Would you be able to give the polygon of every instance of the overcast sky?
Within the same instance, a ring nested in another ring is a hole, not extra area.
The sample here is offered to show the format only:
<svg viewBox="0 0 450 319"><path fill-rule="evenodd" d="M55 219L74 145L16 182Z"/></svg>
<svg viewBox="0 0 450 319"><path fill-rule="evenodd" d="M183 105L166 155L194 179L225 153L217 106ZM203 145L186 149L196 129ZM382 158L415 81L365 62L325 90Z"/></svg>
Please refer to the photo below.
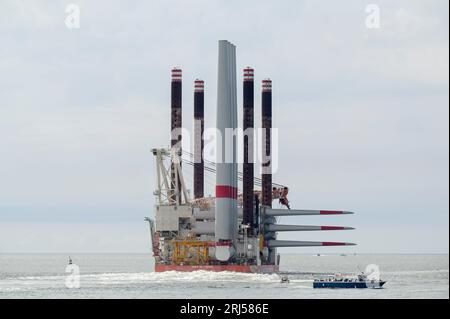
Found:
<svg viewBox="0 0 450 319"><path fill-rule="evenodd" d="M205 81L206 126L214 126L217 70L217 40L226 39L237 45L238 84L242 68L254 66L256 81L256 121L260 121L260 81L268 76L273 80L273 125L279 129L279 168L273 180L290 186L290 200L294 208L355 210L355 215L336 218L282 218L283 222L317 225L344 225L358 228L352 232L300 233L280 237L307 240L332 240L356 242L358 246L336 250L348 252L391 253L448 253L449 228L449 107L449 7L447 0L360 1L246 1L69 1L1 0L0 9L0 253L21 252L150 252L149 233L143 217L153 215L154 162L149 149L169 144L170 114L170 70L174 65L183 68L183 120L187 129L192 128L193 80L198 77ZM66 6L69 2L80 6L80 29L66 28ZM372 29L366 27L366 5L376 3L380 9L380 28ZM316 249L298 249L290 252L323 252ZM238 91L240 113L242 88L239 84Z"/></svg>

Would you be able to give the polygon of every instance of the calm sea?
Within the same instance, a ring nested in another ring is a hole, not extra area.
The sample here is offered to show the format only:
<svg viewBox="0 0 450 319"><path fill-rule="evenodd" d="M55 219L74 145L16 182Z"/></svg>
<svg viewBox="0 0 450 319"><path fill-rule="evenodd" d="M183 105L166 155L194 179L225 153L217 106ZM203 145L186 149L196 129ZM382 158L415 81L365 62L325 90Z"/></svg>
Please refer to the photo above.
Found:
<svg viewBox="0 0 450 319"><path fill-rule="evenodd" d="M68 255L8 254L0 255L0 298L449 298L449 255L324 255L320 256L306 255L281 255L281 270L291 280L288 284L280 282L280 275L196 272L192 273L169 272L165 273L154 273L152 256L144 254L122 255L97 255L91 254L71 256L74 264L78 266L80 271L79 288L67 288L66 282L73 285L73 281L68 280L66 270ZM384 289L366 289L362 290L350 289L312 289L313 277L334 273L355 274L364 269L372 263L379 267L382 279L388 281Z"/></svg>

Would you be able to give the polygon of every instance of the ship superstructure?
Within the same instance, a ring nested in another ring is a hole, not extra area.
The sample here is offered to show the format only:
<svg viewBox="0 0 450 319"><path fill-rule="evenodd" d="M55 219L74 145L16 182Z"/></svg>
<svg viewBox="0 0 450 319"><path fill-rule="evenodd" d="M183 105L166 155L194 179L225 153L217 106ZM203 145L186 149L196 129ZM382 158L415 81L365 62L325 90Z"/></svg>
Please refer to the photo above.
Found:
<svg viewBox="0 0 450 319"><path fill-rule="evenodd" d="M154 193L156 198L155 219L146 218L150 225L153 252L155 260L155 271L192 271L199 270L271 273L279 271L280 255L276 253L278 247L332 246L354 245L350 243L338 242L285 241L277 239L277 233L284 231L316 231L353 229L349 227L329 226L281 225L277 223L278 217L283 216L353 214L346 211L324 210L298 210L290 209L288 198L289 187L272 182L271 140L272 122L272 82L268 78L262 81L261 104L264 160L261 169L261 178L254 176L254 70L248 67L243 70L243 127L244 132L242 173L238 171L237 152L237 136L233 134L237 128L236 49L229 41L219 41L216 129L220 134L216 141L216 162L211 162L204 160L204 81L196 80L194 84L194 154L181 149L182 97L182 70L177 68L172 70L171 100L171 123L172 135L170 148L152 149L156 164L157 187ZM215 197L204 197L204 175L206 171L215 174ZM185 165L193 166L194 197L192 199L182 170ZM273 200L277 200L286 208L280 209L272 208ZM242 181L242 193L237 187Z"/></svg>

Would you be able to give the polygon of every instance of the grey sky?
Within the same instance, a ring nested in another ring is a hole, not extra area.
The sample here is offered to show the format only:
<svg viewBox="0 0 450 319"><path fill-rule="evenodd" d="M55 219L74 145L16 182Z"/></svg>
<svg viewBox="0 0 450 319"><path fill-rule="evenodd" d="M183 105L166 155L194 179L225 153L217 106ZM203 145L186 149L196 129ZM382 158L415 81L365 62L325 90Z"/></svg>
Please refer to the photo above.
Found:
<svg viewBox="0 0 450 319"><path fill-rule="evenodd" d="M271 77L274 89L274 126L280 128L280 167L274 179L291 187L290 200L295 208L351 209L356 215L337 218L290 218L292 223L355 226L357 230L350 232L288 235L293 238L351 241L360 244L350 249L360 252L448 252L449 96L448 1L283 1L283 5L275 1L64 1L56 5L53 1L18 1L2 0L0 8L0 252L149 252L147 227L142 218L152 214L154 177L154 164L149 148L168 145L170 112L170 70L174 65L183 68L183 121L188 129L192 128L193 80L198 77L206 81L206 126L214 126L216 89L217 39L227 39L236 44L238 69L254 66L256 80ZM82 28L70 30L65 27L65 6L70 3L80 4ZM381 29L367 29L365 6L370 3L377 3L381 10ZM259 88L256 97L256 106L260 105ZM300 253L313 250L297 249ZM257 107L256 120L260 119Z"/></svg>

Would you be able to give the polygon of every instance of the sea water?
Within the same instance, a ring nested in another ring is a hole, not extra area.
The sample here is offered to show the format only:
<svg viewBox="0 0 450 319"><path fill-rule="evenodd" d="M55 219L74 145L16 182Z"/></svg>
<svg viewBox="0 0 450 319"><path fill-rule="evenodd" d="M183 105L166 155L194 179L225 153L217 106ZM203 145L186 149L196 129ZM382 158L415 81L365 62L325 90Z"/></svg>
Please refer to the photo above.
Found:
<svg viewBox="0 0 450 319"><path fill-rule="evenodd" d="M155 273L153 259L150 254L124 254L104 255L87 254L71 255L74 265L79 271L79 289L68 280L68 276L74 276L73 270L67 269L68 255L34 254L0 254L0 298L285 298L289 299L308 298L449 298L449 254L441 255L300 255L281 255L280 271L290 279L290 283L281 283L279 274L251 274L224 272L218 273L202 271L187 273L177 272ZM375 265L379 268L382 279L388 281L383 289L312 289L312 282L315 277L337 273L354 274L365 270L368 265Z"/></svg>

